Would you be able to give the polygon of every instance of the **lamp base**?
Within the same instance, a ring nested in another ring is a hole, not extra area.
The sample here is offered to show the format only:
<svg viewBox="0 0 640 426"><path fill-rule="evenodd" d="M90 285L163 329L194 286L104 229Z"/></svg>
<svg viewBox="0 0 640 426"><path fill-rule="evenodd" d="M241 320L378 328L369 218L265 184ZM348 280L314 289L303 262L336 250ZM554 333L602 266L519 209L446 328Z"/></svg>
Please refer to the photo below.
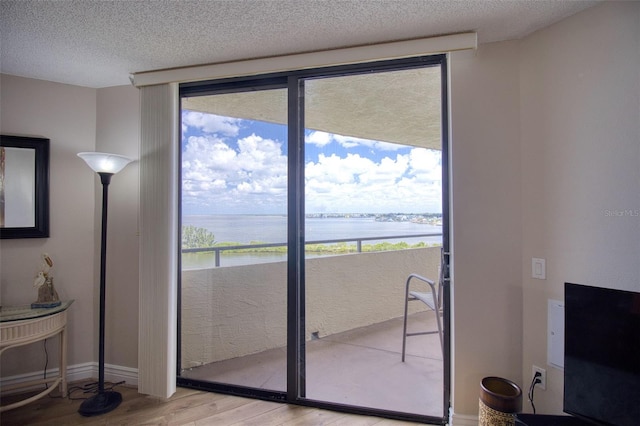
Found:
<svg viewBox="0 0 640 426"><path fill-rule="evenodd" d="M78 413L86 417L95 416L107 413L118 407L122 401L122 397L120 393L113 391L104 391L93 396L83 401L78 410Z"/></svg>

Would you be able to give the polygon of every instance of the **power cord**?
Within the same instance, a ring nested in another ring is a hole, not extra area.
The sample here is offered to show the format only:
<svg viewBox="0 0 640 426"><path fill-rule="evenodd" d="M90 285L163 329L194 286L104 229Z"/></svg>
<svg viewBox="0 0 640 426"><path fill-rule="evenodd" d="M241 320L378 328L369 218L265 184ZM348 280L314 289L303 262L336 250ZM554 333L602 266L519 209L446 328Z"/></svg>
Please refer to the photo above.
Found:
<svg viewBox="0 0 640 426"><path fill-rule="evenodd" d="M81 386L74 386L68 389L68 398L71 400L83 400L88 398L90 396L84 397L72 397L72 393L78 392L82 391L83 394L98 393L99 386L99 382L90 382L92 383L87 383ZM125 383L125 381L121 381L116 383L109 382L105 382L104 390L109 391L113 390L116 386L121 385Z"/></svg>
<svg viewBox="0 0 640 426"><path fill-rule="evenodd" d="M47 372L49 359L47 347L47 343L48 339L44 339L43 344L44 351L45 355L45 360L43 376L45 389L49 389L49 385L47 381L46 383L47 376ZM48 393L49 398L64 398L64 396L63 395L57 396L52 395L52 393Z"/></svg>
<svg viewBox="0 0 640 426"><path fill-rule="evenodd" d="M542 374L539 371L535 372L535 373L530 386L528 394L528 398L532 407L533 411L533 414L536 414L536 410L534 402L534 393L535 385L541 383L541 379L539 378Z"/></svg>
<svg viewBox="0 0 640 426"><path fill-rule="evenodd" d="M43 379L46 380L47 376L48 360L47 341L49 339L44 339L44 344L43 342L45 355L44 375ZM45 385L48 390L48 385L45 381Z"/></svg>
<svg viewBox="0 0 640 426"><path fill-rule="evenodd" d="M45 381L44 385L46 390L50 387L49 386L48 382L46 382L47 376L47 372L49 360L49 357L47 347L47 343L48 339L44 339L43 344L44 351L45 355L45 360L43 378ZM65 397L65 395L59 395L57 396L50 393L48 394L49 398L56 398L56 399Z"/></svg>
<svg viewBox="0 0 640 426"><path fill-rule="evenodd" d="M72 393L81 391L85 394L90 393L98 393L99 387L98 381L87 383L81 386L73 386L68 388L67 395L54 396L50 393L48 394L50 398L63 398L67 397L71 400L83 400L89 397L72 397ZM49 360L47 346L47 338L44 341L45 362L44 369L44 377L45 381L47 377L47 369ZM104 391L112 391L116 386L122 385L126 381L114 382L105 382ZM48 383L45 382L45 389L48 389Z"/></svg>

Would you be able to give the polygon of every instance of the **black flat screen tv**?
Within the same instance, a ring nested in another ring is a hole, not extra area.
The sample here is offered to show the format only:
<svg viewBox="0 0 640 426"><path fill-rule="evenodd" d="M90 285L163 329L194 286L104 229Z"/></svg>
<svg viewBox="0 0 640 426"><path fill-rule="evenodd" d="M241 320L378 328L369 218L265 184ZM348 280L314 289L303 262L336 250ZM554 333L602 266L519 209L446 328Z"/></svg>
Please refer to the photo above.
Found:
<svg viewBox="0 0 640 426"><path fill-rule="evenodd" d="M640 426L640 293L629 291L601 288L575 284L565 283L565 337L563 410L567 413L599 425Z"/></svg>

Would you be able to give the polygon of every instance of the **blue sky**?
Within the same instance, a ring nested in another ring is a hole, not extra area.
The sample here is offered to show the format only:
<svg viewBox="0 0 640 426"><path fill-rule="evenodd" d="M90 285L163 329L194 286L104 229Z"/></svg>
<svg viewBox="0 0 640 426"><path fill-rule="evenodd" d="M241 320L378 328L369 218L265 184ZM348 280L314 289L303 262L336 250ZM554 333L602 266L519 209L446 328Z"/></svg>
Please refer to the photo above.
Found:
<svg viewBox="0 0 640 426"><path fill-rule="evenodd" d="M285 214L287 199L287 126L183 110L182 115L182 181L183 214ZM430 150L309 130L305 130L305 208L307 213L380 213L401 212L408 213L441 212L441 176L440 151Z"/></svg>

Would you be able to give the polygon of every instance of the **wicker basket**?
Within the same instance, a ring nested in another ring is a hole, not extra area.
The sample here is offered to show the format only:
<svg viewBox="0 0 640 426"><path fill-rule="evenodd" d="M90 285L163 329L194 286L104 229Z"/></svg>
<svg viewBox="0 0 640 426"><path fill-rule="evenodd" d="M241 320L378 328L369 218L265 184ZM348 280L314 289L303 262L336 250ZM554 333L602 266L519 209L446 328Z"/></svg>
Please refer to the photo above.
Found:
<svg viewBox="0 0 640 426"><path fill-rule="evenodd" d="M515 425L517 413L521 411L522 405L522 392L518 385L513 382L503 378L495 377L487 377L481 380L481 387L479 403L479 426L511 426Z"/></svg>

